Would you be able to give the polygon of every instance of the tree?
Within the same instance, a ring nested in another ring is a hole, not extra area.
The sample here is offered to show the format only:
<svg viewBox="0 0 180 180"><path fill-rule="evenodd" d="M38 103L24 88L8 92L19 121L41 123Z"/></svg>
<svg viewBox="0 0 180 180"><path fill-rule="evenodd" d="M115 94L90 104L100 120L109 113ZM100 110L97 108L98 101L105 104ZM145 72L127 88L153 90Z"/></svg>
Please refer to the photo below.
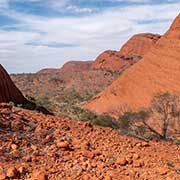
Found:
<svg viewBox="0 0 180 180"><path fill-rule="evenodd" d="M169 125L172 120L180 115L180 97L176 95L172 94L171 94L168 92L164 93L160 93L155 96L152 102L152 110L160 115L160 119L162 122L162 136L160 136L164 139L167 139L168 137L168 131Z"/></svg>
<svg viewBox="0 0 180 180"><path fill-rule="evenodd" d="M137 112L129 111L123 113L122 116L120 113L119 122L120 128L124 131L129 133L133 133L135 135L142 134L146 132L150 132L162 139L167 139L170 128L170 124L171 126L180 116L180 97L176 95L167 92L165 93L160 93L154 96L154 97L151 104L151 108L147 109L141 109L141 110ZM149 120L153 120L155 122L159 121L161 125L160 130L161 132L158 131L155 126L152 125ZM139 132L143 127L143 133Z"/></svg>

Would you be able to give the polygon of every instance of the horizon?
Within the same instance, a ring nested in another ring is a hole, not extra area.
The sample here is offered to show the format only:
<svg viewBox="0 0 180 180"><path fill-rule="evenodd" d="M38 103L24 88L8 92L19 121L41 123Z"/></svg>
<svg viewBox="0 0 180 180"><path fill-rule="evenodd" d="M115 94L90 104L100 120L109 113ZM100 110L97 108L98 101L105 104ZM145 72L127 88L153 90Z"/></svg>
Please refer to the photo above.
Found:
<svg viewBox="0 0 180 180"><path fill-rule="evenodd" d="M9 73L31 73L36 72L44 68L59 68L65 63L72 60L79 61L95 60L96 57L102 52L109 49L115 50L119 50L122 45L131 37L135 34L142 33L149 33L162 34L166 32L172 22L179 13L180 2L176 0L91 0L87 2L83 0L27 0L0 0L0 53L0 63L6 68Z"/></svg>

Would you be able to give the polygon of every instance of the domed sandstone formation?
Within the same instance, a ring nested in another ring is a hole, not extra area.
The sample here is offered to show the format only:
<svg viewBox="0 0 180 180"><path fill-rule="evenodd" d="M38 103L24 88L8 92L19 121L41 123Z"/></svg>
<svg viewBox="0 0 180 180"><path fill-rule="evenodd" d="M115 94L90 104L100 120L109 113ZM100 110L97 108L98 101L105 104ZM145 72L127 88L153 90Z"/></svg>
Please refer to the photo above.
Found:
<svg viewBox="0 0 180 180"><path fill-rule="evenodd" d="M161 37L150 51L144 57L141 61L128 69L114 82L107 88L102 92L92 99L85 107L90 110L95 111L98 113L109 112L112 108L116 109L120 107L125 105L137 110L143 107L148 107L150 104L154 95L159 92L164 92L168 91L171 92L176 93L180 92L180 29L180 14L171 26L169 30Z"/></svg>
<svg viewBox="0 0 180 180"><path fill-rule="evenodd" d="M127 41L120 50L121 51L116 51L108 50L99 55L96 59L92 66L92 69L106 69L114 71L117 71L121 69L126 66L138 61L139 60L151 49L160 38L161 36L156 34L144 33L143 34L139 34L135 35Z"/></svg>
<svg viewBox="0 0 180 180"><path fill-rule="evenodd" d="M66 63L65 63L61 69L60 68L60 72L77 72L86 71L90 69L93 61L70 61Z"/></svg>

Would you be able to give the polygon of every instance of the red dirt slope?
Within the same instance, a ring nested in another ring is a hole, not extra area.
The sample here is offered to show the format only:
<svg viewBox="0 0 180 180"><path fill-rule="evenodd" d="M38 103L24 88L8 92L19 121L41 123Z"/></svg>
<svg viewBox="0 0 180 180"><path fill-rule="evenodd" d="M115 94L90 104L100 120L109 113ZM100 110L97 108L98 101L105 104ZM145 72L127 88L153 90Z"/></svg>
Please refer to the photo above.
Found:
<svg viewBox="0 0 180 180"><path fill-rule="evenodd" d="M26 100L22 94L19 90L15 85L6 71L0 63L0 102L10 102L10 101L15 103L16 104L21 104L25 102Z"/></svg>
<svg viewBox="0 0 180 180"><path fill-rule="evenodd" d="M104 128L93 126L89 123L85 123L49 116L42 115L34 112L12 107L6 104L0 104L0 177L1 180L10 179L37 180L105 180L158 180L178 180L180 177L180 147L170 143L150 141L151 142L144 142L137 139L119 135L118 131L108 128Z"/></svg>
<svg viewBox="0 0 180 180"><path fill-rule="evenodd" d="M134 36L129 40L127 42L120 50L121 51L113 51L109 50L104 52L98 56L92 66L92 69L108 69L113 71L117 71L121 69L123 67L133 63L137 61L143 57L155 44L160 38L162 36L155 34L145 33L143 34L138 34Z"/></svg>
<svg viewBox="0 0 180 180"><path fill-rule="evenodd" d="M147 53L141 61L125 71L115 82L101 93L99 94L86 105L86 108L99 113L105 112L109 112L112 108L116 109L123 105L129 106L136 110L142 107L148 107L155 93L169 91L169 92L180 93L180 39L179 41L180 34L180 15L179 15L165 35L161 37L161 38L150 51L151 52Z"/></svg>

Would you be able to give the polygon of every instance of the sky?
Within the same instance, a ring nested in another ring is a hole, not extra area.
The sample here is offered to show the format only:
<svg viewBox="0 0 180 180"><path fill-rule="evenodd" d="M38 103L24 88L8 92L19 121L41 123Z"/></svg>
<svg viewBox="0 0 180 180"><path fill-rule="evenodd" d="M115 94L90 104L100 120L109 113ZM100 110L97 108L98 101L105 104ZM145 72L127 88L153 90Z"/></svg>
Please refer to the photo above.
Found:
<svg viewBox="0 0 180 180"><path fill-rule="evenodd" d="M72 60L93 60L102 52L109 49L114 50L119 50L122 45L134 34L148 32L162 34L167 30L175 17L179 14L180 4L180 0L0 0L0 63L5 66L9 73L21 73L36 72L41 69L46 68L59 68L66 62Z"/></svg>

